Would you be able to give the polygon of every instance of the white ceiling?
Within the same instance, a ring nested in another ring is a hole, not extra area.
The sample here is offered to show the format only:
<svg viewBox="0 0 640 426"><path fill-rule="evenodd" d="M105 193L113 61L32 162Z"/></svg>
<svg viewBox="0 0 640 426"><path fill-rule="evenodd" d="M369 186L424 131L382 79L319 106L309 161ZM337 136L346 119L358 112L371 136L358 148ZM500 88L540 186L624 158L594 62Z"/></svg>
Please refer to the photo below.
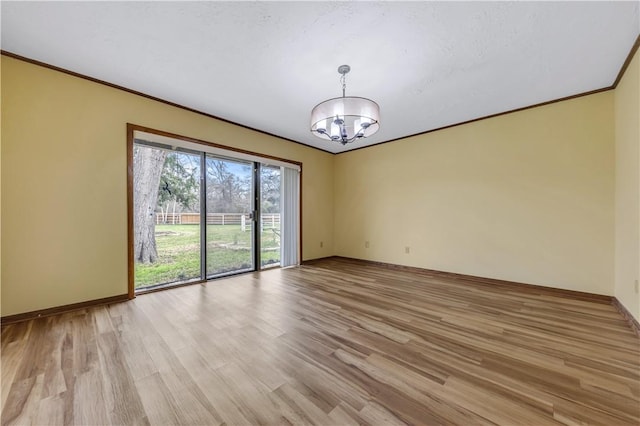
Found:
<svg viewBox="0 0 640 426"><path fill-rule="evenodd" d="M1 2L1 49L163 99L254 128L335 153L387 141L465 121L610 86L614 81L640 31L639 2L169 2ZM347 63L353 68L347 79L347 95L369 97L381 106L381 130L375 135L346 146L314 137L309 131L309 113L316 103L342 94L337 67Z"/></svg>

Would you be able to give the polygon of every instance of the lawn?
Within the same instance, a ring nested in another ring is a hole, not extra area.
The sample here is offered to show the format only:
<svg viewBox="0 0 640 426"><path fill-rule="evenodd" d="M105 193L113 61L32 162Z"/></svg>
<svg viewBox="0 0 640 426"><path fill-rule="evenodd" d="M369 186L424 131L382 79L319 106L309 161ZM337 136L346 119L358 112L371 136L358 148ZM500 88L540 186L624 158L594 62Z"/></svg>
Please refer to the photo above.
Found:
<svg viewBox="0 0 640 426"><path fill-rule="evenodd" d="M200 277L200 227L196 225L157 225L155 231L158 254L158 261L152 264L135 264L135 287L139 288L156 284L183 281ZM242 232L240 225L207 225L207 272L209 276L245 269L251 269L252 258L250 241L252 236L249 230ZM271 229L265 229L261 236L262 253L261 260L263 266L278 264L280 259L279 238Z"/></svg>

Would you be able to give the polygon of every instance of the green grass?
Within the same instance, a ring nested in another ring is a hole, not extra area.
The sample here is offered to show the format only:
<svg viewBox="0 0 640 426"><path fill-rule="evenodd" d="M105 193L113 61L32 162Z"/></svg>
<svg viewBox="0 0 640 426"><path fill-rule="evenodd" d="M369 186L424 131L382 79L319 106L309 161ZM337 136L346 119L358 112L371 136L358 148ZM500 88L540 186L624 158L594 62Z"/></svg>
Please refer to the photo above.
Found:
<svg viewBox="0 0 640 426"><path fill-rule="evenodd" d="M200 227L196 225L157 225L155 230L158 253L158 261L152 264L135 264L135 288L157 284L184 281L200 277ZM242 232L239 225L207 225L207 270L209 275L218 274L244 269L250 269L252 260L250 245L251 231ZM280 254L278 250L268 250L279 247L279 239L271 229L265 229L261 236L262 254L261 259L263 265L278 263Z"/></svg>

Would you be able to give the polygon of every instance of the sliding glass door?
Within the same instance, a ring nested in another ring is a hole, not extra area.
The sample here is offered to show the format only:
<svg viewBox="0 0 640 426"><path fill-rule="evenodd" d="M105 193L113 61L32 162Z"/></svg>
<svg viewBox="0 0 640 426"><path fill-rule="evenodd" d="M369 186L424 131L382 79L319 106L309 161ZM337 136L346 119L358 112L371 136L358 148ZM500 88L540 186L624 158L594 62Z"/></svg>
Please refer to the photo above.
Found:
<svg viewBox="0 0 640 426"><path fill-rule="evenodd" d="M130 146L131 158L129 189L132 198L130 257L132 264L131 292L210 279L227 275L281 266L295 265L298 261L299 191L297 185L299 177L299 166L288 167L278 160L270 160L277 164L263 162L259 157L239 153L240 158L235 158L232 152L219 153L209 147L136 130Z"/></svg>
<svg viewBox="0 0 640 426"><path fill-rule="evenodd" d="M151 287L174 282L186 282L200 279L201 273L199 204L200 182L200 155L183 152L176 152L140 144L135 144L134 149L134 218L135 288Z"/></svg>
<svg viewBox="0 0 640 426"><path fill-rule="evenodd" d="M281 249L281 193L282 189L281 180L281 167L261 164L259 177L260 183L260 258L261 260L260 265L263 269L280 265Z"/></svg>
<svg viewBox="0 0 640 426"><path fill-rule="evenodd" d="M209 278L227 274L254 270L255 249L254 204L254 163L219 158L206 154L206 277Z"/></svg>

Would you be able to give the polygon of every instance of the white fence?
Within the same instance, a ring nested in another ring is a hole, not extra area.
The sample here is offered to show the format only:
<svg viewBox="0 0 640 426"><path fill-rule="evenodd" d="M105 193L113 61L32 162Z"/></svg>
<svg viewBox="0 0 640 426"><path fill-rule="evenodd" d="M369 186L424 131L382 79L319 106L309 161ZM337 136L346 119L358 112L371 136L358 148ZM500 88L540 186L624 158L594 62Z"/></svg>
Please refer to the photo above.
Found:
<svg viewBox="0 0 640 426"><path fill-rule="evenodd" d="M209 225L241 225L243 230L251 225L250 215L246 213L207 213L206 222ZM156 213L156 224L200 224L200 213L174 213L160 214ZM280 229L280 213L261 214L261 221L262 229Z"/></svg>

